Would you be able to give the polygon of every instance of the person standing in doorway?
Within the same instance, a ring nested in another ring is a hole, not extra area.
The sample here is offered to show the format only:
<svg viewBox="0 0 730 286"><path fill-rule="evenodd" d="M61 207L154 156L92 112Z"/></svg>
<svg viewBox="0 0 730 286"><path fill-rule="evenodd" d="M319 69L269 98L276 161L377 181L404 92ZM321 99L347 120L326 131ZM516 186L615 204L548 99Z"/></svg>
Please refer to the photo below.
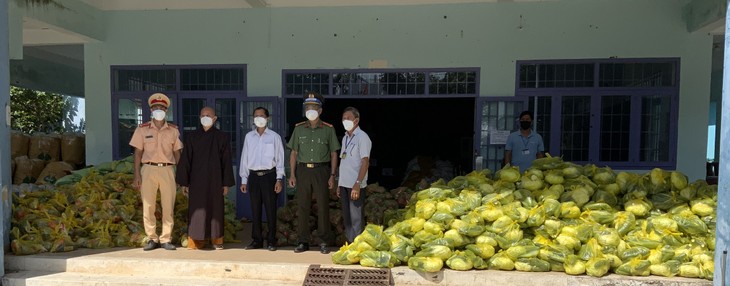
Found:
<svg viewBox="0 0 730 286"><path fill-rule="evenodd" d="M182 153L176 174L177 183L182 186L183 193L189 197L188 216L188 249L196 249L203 248L208 239L216 250L223 250L224 224L224 198L227 194L230 186L236 185L232 163L230 136L213 125L217 119L215 111L212 107L203 107L200 112L200 127L186 136L185 141L185 148Z"/></svg>
<svg viewBox="0 0 730 286"><path fill-rule="evenodd" d="M329 219L329 190L334 188L335 175L334 171L337 166L337 160L340 144L336 137L334 128L331 124L324 122L320 119L323 109L324 98L316 92L310 92L304 95L304 108L307 121L301 122L296 125L287 146L291 149L290 160L290 170L289 187L296 187L298 206L297 230L299 242L294 252L299 253L309 250L310 234L309 220L313 194L317 202L317 234L320 241L320 252L324 254L329 253L328 244L333 242L334 238Z"/></svg>
<svg viewBox="0 0 730 286"><path fill-rule="evenodd" d="M244 249L258 249L263 247L262 228L262 204L266 211L268 232L266 237L268 250L273 251L277 250L276 229L276 206L277 196L283 189L282 180L285 172L284 167L284 152L282 140L279 134L267 128L269 112L265 107L258 107L254 110L253 118L256 128L246 134L240 162L240 169L239 173L242 179L240 189L244 193L249 192L252 214L252 242Z"/></svg>
<svg viewBox="0 0 730 286"><path fill-rule="evenodd" d="M353 243L356 236L363 232L364 226L364 218L363 207L365 200L365 188L368 175L369 160L372 143L368 135L359 128L360 118L360 113L355 107L347 107L344 111L342 117L342 122L346 132L343 138L340 154L339 181L339 189L336 196L341 199L343 219L345 228L345 235L349 243Z"/></svg>
<svg viewBox="0 0 730 286"><path fill-rule="evenodd" d="M542 137L538 133L533 131L531 127L533 122L533 116L531 111L523 111L519 118L520 130L511 133L508 137L505 147L504 165L509 163L513 166L518 166L520 171L523 172L529 168L535 159L544 157L544 145Z"/></svg>
<svg viewBox="0 0 730 286"><path fill-rule="evenodd" d="M178 162L183 145L179 138L179 131L177 126L166 121L166 112L170 104L170 100L164 93L154 93L147 99L152 115L152 120L137 127L129 143L135 149L134 156L134 175L133 186L140 190L143 207L143 222L148 241L143 250L147 251L162 247L167 250L176 250L175 245L171 243L171 237L173 225L173 212L176 194L176 188L175 175L173 166ZM157 235L155 214L156 208L156 200L158 189L160 194L162 213L162 235Z"/></svg>

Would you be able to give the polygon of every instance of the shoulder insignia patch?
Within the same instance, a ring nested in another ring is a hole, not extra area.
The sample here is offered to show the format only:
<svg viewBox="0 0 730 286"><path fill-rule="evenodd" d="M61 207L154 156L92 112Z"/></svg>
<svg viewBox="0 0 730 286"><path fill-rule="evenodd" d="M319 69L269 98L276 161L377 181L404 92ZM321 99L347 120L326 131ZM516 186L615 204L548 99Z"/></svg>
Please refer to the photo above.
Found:
<svg viewBox="0 0 730 286"><path fill-rule="evenodd" d="M330 127L333 127L333 125L323 121L321 121L323 125Z"/></svg>
<svg viewBox="0 0 730 286"><path fill-rule="evenodd" d="M145 123L140 124L137 126L142 127L149 127L151 123L149 122L147 122Z"/></svg>
<svg viewBox="0 0 730 286"><path fill-rule="evenodd" d="M306 121L301 121L303 122L300 122L294 125L296 126L300 126L306 123Z"/></svg>
<svg viewBox="0 0 730 286"><path fill-rule="evenodd" d="M178 128L178 126L170 122L167 123L169 127L174 128Z"/></svg>

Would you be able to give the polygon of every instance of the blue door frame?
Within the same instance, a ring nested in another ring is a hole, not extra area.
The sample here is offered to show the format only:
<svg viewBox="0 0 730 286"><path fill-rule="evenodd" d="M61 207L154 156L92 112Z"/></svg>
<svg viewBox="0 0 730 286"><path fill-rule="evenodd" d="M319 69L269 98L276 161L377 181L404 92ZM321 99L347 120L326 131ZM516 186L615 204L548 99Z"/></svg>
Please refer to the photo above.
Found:
<svg viewBox="0 0 730 286"><path fill-rule="evenodd" d="M238 218L244 218L252 219L252 214L250 204L250 197L249 193L243 194L238 188L241 182L238 172L240 165L240 159L244 141L246 134L253 129L253 109L260 106L267 108L270 113L269 128L279 134L282 139L286 136L282 131L284 125L285 115L281 107L283 98L267 96L265 97L243 97L237 99L237 114L240 139L237 141L239 146L236 146L236 151L237 157L234 161L234 168L236 171L236 178L237 185L235 190L236 208L236 214ZM283 191L277 195L277 207L283 206L287 200L286 192ZM265 222L267 219L265 212L261 215Z"/></svg>
<svg viewBox="0 0 730 286"><path fill-rule="evenodd" d="M526 97L479 97L477 100L475 116L475 147L477 155L481 157L481 167L495 172L503 167L501 163L504 157L504 144L494 144L491 137L495 135L494 131L510 132L516 131L518 114L527 109Z"/></svg>

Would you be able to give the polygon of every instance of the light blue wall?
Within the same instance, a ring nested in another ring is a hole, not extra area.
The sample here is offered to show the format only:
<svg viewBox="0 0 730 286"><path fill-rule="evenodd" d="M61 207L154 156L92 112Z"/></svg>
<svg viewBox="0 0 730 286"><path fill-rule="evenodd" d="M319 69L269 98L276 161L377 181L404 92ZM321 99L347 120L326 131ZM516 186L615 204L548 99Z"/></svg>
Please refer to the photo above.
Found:
<svg viewBox="0 0 730 286"><path fill-rule="evenodd" d="M155 11L105 12L106 33L104 42L85 45L86 93L88 108L87 161L94 163L111 159L112 136L111 132L109 65L169 64L219 64L248 63L248 93L254 96L279 96L281 92L281 70L299 68L366 68L370 60L386 60L390 68L449 67L481 67L481 96L514 96L515 60L549 59L681 57L681 82L678 168L694 179L703 178L706 142L696 138L707 138L707 113L710 90L711 36L701 33L688 33L682 18L682 7L688 1L668 0L626 0L596 1L569 1L370 7L243 9L192 11Z"/></svg>
<svg viewBox="0 0 730 286"><path fill-rule="evenodd" d="M24 55L23 60L10 60L10 68L11 82L16 86L38 90L61 93L66 95L83 96L85 88L83 83L84 73L82 69L72 67L67 65L55 63L47 60L32 56Z"/></svg>

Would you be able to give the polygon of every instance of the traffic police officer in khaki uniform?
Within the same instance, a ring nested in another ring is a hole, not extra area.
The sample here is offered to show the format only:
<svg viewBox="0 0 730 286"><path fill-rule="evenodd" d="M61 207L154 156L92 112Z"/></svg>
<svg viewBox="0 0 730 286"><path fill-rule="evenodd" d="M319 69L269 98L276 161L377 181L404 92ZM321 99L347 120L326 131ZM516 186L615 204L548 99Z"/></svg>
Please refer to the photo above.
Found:
<svg viewBox="0 0 730 286"><path fill-rule="evenodd" d="M173 211L176 193L176 189L174 165L178 162L183 145L179 138L179 131L177 126L165 120L167 110L170 104L169 98L161 93L155 93L149 97L148 101L153 119L149 122L138 125L129 144L135 148L134 158L135 162L134 187L140 189L143 206L143 216L145 232L149 240L144 247L145 251L156 249L161 246L169 251L177 249L171 242L171 236L173 225ZM162 233L158 236L156 229L156 220L155 213L157 192L159 188L160 193L162 212Z"/></svg>
<svg viewBox="0 0 730 286"><path fill-rule="evenodd" d="M289 182L289 187L296 187L298 204L298 213L297 228L299 243L295 249L297 253L309 250L310 233L309 220L312 201L312 195L316 196L318 208L317 219L318 223L317 234L320 240L320 253L329 254L328 243L333 243L334 235L330 227L329 214L329 189L336 187L334 183L337 164L338 152L340 145L332 125L320 120L324 98L316 92L310 92L304 95L304 107L307 120L296 125L287 146L291 151L289 163L291 172Z"/></svg>

